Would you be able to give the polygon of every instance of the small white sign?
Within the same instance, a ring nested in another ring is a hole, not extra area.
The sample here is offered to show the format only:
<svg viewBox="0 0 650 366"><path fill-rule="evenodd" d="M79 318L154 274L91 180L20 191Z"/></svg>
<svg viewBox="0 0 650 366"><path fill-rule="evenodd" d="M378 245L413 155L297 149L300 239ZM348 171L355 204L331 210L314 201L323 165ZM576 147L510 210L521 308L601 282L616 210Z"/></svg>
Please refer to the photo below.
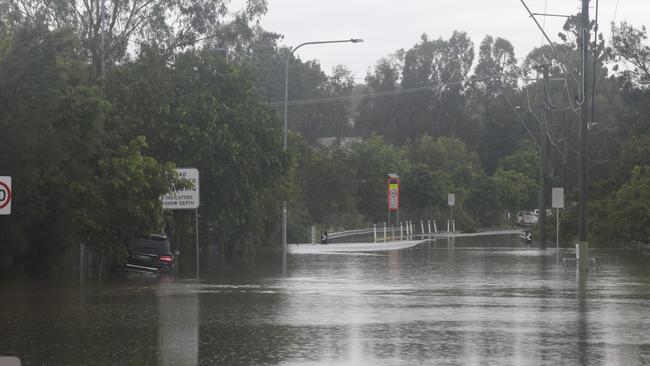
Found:
<svg viewBox="0 0 650 366"><path fill-rule="evenodd" d="M11 178L10 176L0 176L0 215L7 215L11 214L12 189Z"/></svg>
<svg viewBox="0 0 650 366"><path fill-rule="evenodd" d="M449 193L448 196L448 205L450 206L454 206L455 204L455 194L453 193Z"/></svg>
<svg viewBox="0 0 650 366"><path fill-rule="evenodd" d="M199 173L197 169L193 168L177 168L176 170L181 179L190 181L193 185L191 188L183 189L166 194L161 198L163 207L165 209L177 210L182 209L198 209L200 201L199 186Z"/></svg>
<svg viewBox="0 0 650 366"><path fill-rule="evenodd" d="M557 188L556 186L556 188L552 188L552 208L564 208L564 192L562 187Z"/></svg>

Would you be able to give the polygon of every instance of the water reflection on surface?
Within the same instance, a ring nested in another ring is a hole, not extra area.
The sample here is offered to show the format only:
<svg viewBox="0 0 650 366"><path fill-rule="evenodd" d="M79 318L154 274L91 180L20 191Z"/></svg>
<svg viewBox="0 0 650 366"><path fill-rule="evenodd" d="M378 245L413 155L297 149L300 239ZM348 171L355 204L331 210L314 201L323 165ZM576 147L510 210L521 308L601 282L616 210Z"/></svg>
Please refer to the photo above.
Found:
<svg viewBox="0 0 650 366"><path fill-rule="evenodd" d="M198 365L199 357L199 300L198 293L193 290L193 284L184 284L179 281L179 283L161 283L158 288L158 318L159 328L158 333L159 365Z"/></svg>
<svg viewBox="0 0 650 366"><path fill-rule="evenodd" d="M199 280L176 278L129 278L94 284L21 282L1 285L0 319L3 325L0 354L20 356L27 364L156 364L165 365L226 364L540 364L640 364L650 362L650 310L646 309L650 295L650 271L644 260L612 252L596 252L598 263L587 275L578 274L573 266L556 265L556 250L518 247L514 238L491 238L487 241L454 239L432 242L407 250L369 255L311 255L289 256L285 275L280 256L234 270L216 271ZM563 251L560 256L573 255Z"/></svg>

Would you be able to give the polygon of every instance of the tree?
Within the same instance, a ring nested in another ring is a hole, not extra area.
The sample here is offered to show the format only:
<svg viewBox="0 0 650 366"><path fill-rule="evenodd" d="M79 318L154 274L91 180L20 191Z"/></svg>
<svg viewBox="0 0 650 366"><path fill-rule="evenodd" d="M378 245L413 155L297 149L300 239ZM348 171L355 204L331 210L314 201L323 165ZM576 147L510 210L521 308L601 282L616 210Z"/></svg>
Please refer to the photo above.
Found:
<svg viewBox="0 0 650 366"><path fill-rule="evenodd" d="M103 81L106 63L112 64L124 61L130 48L140 44L153 44L170 51L193 45L202 39L221 37L225 42L232 28L243 30L242 24L250 22L266 12L266 0L247 0L245 8L233 14L228 11L228 1L220 0L204 0L188 2L173 0L154 1L148 0L88 0L82 1L50 0L2 0L3 6L9 10L6 17L15 22L43 17L48 25L56 29L73 29L81 42L81 55L90 62L90 76L93 81ZM225 19L229 15L234 19L230 21Z"/></svg>
<svg viewBox="0 0 650 366"><path fill-rule="evenodd" d="M497 191L498 200L500 207L515 210L527 209L538 206L536 202L538 190L538 183L530 177L520 172L511 170L506 170L498 169L493 178Z"/></svg>
<svg viewBox="0 0 650 366"><path fill-rule="evenodd" d="M491 174L496 170L496 163L502 158L513 151L515 147L514 143L523 137L524 131L508 103L504 95L518 90L517 84L520 74L512 45L505 39L486 36L479 47L479 57L471 81L467 83L466 93L467 97L466 112L477 127L471 141L464 141L476 148L479 152L484 169Z"/></svg>
<svg viewBox="0 0 650 366"><path fill-rule="evenodd" d="M409 171L409 167L402 150L392 145L386 143L382 137L373 134L369 139L351 144L349 153L354 176L356 209L365 217L366 221L375 223L384 221L386 217L387 199L387 173L395 173L401 176Z"/></svg>
<svg viewBox="0 0 650 366"><path fill-rule="evenodd" d="M162 165L152 158L143 155L142 151L147 147L145 137L139 137L125 146L121 146L113 154L98 161L96 173L86 181L72 182L72 188L75 193L75 203L79 208L74 215L79 237L99 254L100 259L97 276L102 277L106 264L114 260L123 262L126 258L126 244L133 242L147 233L159 231L163 221L163 212L160 197L174 188L176 183L174 166L170 163Z"/></svg>
<svg viewBox="0 0 650 366"><path fill-rule="evenodd" d="M390 143L401 145L414 140L425 133L434 136L458 136L464 138L472 131L463 112L465 101L462 91L464 82L471 68L474 56L473 44L466 33L455 31L448 40L440 39L430 41L426 34L422 35L420 42L407 51L400 50L377 64L374 75L368 75L367 81L372 91L383 91L404 90L400 95L382 97L374 101L362 102L359 118L359 131L367 136L373 133L381 135Z"/></svg>
<svg viewBox="0 0 650 366"><path fill-rule="evenodd" d="M201 205L199 209L201 241L218 247L219 252L226 256L253 251L257 245L270 242L267 238L277 234L276 220L282 200L287 197L291 158L282 153L282 132L273 110L261 103L254 91L254 73L244 65L229 64L222 56L208 50L189 50L171 57L163 48L144 47L139 58L115 71L106 88L106 95L116 107L113 129L123 139L143 135L149 143L148 153L158 160L174 162L178 166L196 167L200 171Z"/></svg>
<svg viewBox="0 0 650 366"><path fill-rule="evenodd" d="M650 166L635 166L631 173L631 179L604 200L595 202L592 206L594 210L594 225L592 230L601 243L608 245L634 242L647 243L650 236Z"/></svg>
<svg viewBox="0 0 650 366"><path fill-rule="evenodd" d="M368 138L374 134L378 134L384 137L387 142L402 141L402 132L400 99L392 95L388 95L382 97L362 99L359 106L359 114L354 126L357 134ZM393 92L398 90L403 64L403 50L400 50L395 53L386 57L382 58L376 63L373 73L366 76L366 87L364 92L369 93Z"/></svg>
<svg viewBox="0 0 650 366"><path fill-rule="evenodd" d="M648 87L650 84L650 46L644 44L647 39L647 35L645 25L638 29L634 27L626 22L620 22L618 26L612 22L612 50L617 61L622 61L632 66L632 69L622 72L627 80L642 87ZM615 69L618 70L618 64Z"/></svg>
<svg viewBox="0 0 650 366"><path fill-rule="evenodd" d="M335 147L328 149L322 149L308 155L306 159L302 161L301 173L300 178L303 183L302 193L306 201L307 210L313 222L330 226L348 228L358 227L362 221L356 209L355 195L357 187L355 180L356 176L349 159L347 149L340 147Z"/></svg>
<svg viewBox="0 0 650 366"><path fill-rule="evenodd" d="M82 66L74 60L74 37L66 31L49 31L45 25L34 21L0 34L0 138L0 165L4 174L12 176L14 185L13 214L0 221L3 234L0 238L1 255L0 268L22 268L31 273L48 273L60 268L64 255L71 245L78 243L75 233L76 227L70 218L78 208L72 204L73 193L70 189L71 182L86 179L92 172L92 165L105 151L103 128L109 107L95 88L83 85Z"/></svg>

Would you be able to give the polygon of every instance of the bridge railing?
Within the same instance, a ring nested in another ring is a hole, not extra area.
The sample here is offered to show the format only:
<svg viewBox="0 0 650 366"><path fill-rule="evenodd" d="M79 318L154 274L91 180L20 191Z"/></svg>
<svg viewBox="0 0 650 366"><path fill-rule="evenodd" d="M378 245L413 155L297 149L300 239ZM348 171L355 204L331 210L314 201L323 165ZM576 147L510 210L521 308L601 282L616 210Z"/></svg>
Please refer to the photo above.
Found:
<svg viewBox="0 0 650 366"><path fill-rule="evenodd" d="M351 239L358 240L362 238L370 242L381 242L397 240L401 240L424 239L439 235L436 220L421 220L415 223L410 220L399 222L399 226L373 225L373 227L333 232L328 234L328 241L346 242ZM448 232L443 234L448 234L450 229L452 234L455 230L455 225L447 225Z"/></svg>

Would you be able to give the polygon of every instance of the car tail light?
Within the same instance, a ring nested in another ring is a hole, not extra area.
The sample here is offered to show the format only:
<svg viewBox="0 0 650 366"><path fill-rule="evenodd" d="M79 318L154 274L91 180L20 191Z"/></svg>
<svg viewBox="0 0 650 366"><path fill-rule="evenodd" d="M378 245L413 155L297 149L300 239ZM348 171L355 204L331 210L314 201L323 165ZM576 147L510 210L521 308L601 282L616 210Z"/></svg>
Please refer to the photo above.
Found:
<svg viewBox="0 0 650 366"><path fill-rule="evenodd" d="M167 255L163 256L160 256L158 257L160 261L165 262L172 262L172 256L168 256Z"/></svg>

